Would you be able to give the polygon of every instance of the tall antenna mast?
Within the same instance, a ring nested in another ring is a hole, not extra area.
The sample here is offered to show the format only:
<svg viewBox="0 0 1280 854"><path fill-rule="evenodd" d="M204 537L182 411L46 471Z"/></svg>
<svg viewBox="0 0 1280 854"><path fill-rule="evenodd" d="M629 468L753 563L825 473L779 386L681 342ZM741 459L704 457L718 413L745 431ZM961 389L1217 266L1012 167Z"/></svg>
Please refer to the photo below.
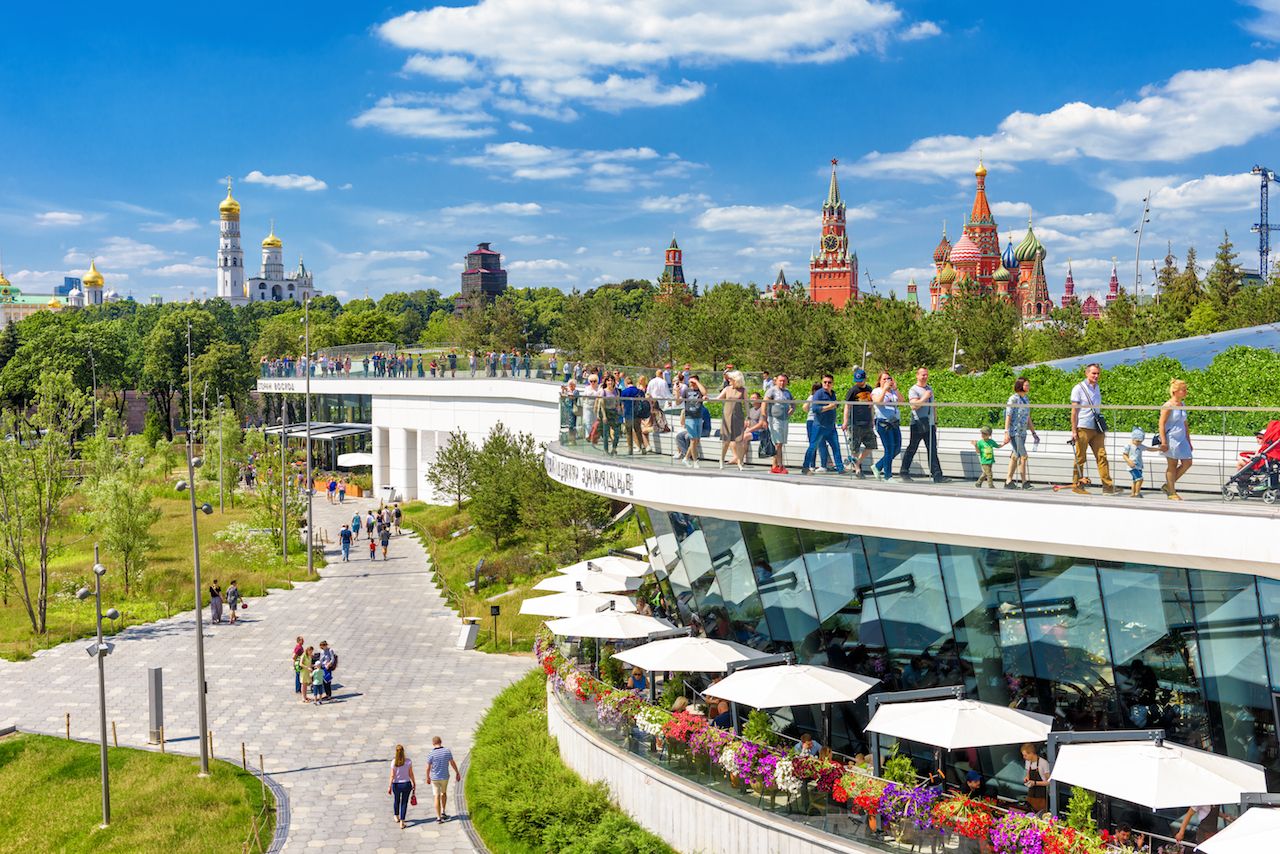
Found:
<svg viewBox="0 0 1280 854"><path fill-rule="evenodd" d="M1252 227L1251 231L1259 235L1259 274L1265 283L1269 273L1269 233L1280 226L1270 226L1269 221L1268 207L1269 183L1276 178L1274 171L1255 164L1250 173L1261 177L1260 194L1260 221Z"/></svg>

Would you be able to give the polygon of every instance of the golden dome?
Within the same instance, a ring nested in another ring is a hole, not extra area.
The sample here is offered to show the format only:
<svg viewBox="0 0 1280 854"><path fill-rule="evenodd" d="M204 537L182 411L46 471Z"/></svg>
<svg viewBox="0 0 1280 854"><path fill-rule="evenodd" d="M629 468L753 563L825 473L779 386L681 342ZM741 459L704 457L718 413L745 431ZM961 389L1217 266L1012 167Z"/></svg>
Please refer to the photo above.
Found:
<svg viewBox="0 0 1280 854"><path fill-rule="evenodd" d="M980 159L979 164L977 168L974 173L976 177L985 177L987 174L987 170L984 165L981 158Z"/></svg>
<svg viewBox="0 0 1280 854"><path fill-rule="evenodd" d="M11 283L5 276L2 270L0 270L0 287L6 288L10 287Z"/></svg>
<svg viewBox="0 0 1280 854"><path fill-rule="evenodd" d="M82 277L82 283L86 288L91 287L102 288L104 281L103 276L96 269L96 259L91 262L91 270Z"/></svg>
<svg viewBox="0 0 1280 854"><path fill-rule="evenodd" d="M274 233L274 222L272 222L270 234L261 243L262 248L282 248L282 241Z"/></svg>
<svg viewBox="0 0 1280 854"><path fill-rule="evenodd" d="M61 301L55 296L48 301L47 307L56 309L62 307Z"/></svg>
<svg viewBox="0 0 1280 854"><path fill-rule="evenodd" d="M227 192L227 197L220 203L219 208L220 214L222 219L238 219L240 214L240 204L232 197L231 181L228 179Z"/></svg>

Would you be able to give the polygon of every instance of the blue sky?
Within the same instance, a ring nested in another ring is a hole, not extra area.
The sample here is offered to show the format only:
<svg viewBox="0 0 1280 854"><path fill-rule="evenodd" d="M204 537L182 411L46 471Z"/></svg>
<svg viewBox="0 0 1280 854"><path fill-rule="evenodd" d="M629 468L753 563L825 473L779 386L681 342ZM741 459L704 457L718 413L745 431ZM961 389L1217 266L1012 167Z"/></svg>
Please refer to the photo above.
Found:
<svg viewBox="0 0 1280 854"><path fill-rule="evenodd" d="M954 239L971 202L978 150L989 168L988 190L1002 233L1021 239L1029 213L1047 250L1051 291L1057 295L1071 257L1079 291L1101 291L1117 255L1126 287L1133 281L1134 227L1146 192L1154 194L1141 267L1194 244L1205 259L1229 228L1246 265L1256 265L1257 180L1246 174L1256 161L1280 169L1280 0L1063 5L852 0L647 0L482 0L440 8L418 3L228 3L217 4L5 4L0 9L0 244L6 275L25 291L44 292L95 257L110 286L140 298L156 292L171 300L213 292L220 178L234 176L249 267L274 217L289 268L303 255L321 290L345 298L427 286L456 293L462 255L482 239L504 253L512 284L575 287L658 274L672 232L679 237L690 279L770 282L779 267L805 279L831 157L838 157L853 246L877 291L901 293L913 273L922 287L944 218Z"/></svg>

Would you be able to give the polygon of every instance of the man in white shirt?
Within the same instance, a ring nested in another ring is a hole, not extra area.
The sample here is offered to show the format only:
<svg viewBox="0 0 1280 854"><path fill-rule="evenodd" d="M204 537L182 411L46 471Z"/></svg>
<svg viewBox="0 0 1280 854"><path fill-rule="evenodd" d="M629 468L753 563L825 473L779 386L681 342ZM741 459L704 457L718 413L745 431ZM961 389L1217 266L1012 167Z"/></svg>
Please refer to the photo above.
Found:
<svg viewBox="0 0 1280 854"><path fill-rule="evenodd" d="M905 480L911 480L909 470L917 449L922 442L925 446L928 470L934 482L945 483L948 479L943 475L937 452L936 409L932 386L928 384L929 374L928 369L921 367L916 372L916 384L909 389L908 399L911 409L909 441L901 461L901 477Z"/></svg>
<svg viewBox="0 0 1280 854"><path fill-rule="evenodd" d="M588 379L587 387L581 390L579 394L584 418L584 434L593 445L598 441L598 437L591 439L596 420L595 401L600 395L600 386L599 377L595 374L591 374Z"/></svg>
<svg viewBox="0 0 1280 854"><path fill-rule="evenodd" d="M663 408L672 406L671 391L662 369L657 369L645 388L646 397L650 399L650 435L652 443L652 451L656 454L662 454L660 436L668 428Z"/></svg>
<svg viewBox="0 0 1280 854"><path fill-rule="evenodd" d="M1071 424L1074 449L1073 483L1072 492L1078 494L1088 494L1083 482L1088 450L1092 450L1102 484L1104 494L1113 496L1116 492L1110 473L1105 444L1106 423L1102 413L1102 400L1099 382L1101 368L1095 363L1087 366L1085 370L1085 379L1074 387L1071 394Z"/></svg>

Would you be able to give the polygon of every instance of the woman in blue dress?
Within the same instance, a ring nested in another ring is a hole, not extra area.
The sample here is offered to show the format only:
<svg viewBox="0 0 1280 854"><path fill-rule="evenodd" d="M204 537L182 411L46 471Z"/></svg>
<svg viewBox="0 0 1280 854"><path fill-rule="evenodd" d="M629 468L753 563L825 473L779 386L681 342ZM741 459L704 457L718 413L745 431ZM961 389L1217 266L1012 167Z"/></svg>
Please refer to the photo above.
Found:
<svg viewBox="0 0 1280 854"><path fill-rule="evenodd" d="M1166 484L1161 488L1170 500L1183 500L1176 490L1176 483L1192 465L1193 450L1188 431L1183 403L1188 391L1187 383L1180 379L1173 379L1170 384L1170 398L1162 407L1159 424L1160 450L1164 453L1167 463Z"/></svg>

